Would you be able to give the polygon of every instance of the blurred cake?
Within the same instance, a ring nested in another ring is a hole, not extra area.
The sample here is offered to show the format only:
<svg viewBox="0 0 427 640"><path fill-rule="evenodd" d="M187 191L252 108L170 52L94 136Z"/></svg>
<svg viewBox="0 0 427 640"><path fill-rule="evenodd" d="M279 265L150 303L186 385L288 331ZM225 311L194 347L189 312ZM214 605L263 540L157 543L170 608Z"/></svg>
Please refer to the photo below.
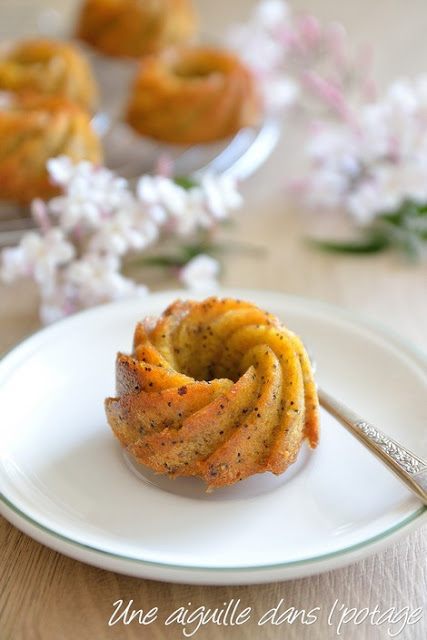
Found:
<svg viewBox="0 0 427 640"><path fill-rule="evenodd" d="M96 84L89 65L83 55L75 45L66 42L43 38L13 42L6 42L0 45L0 91L7 91L33 93L43 95L60 96L74 101L90 110L95 108L97 96Z"/></svg>
<svg viewBox="0 0 427 640"><path fill-rule="evenodd" d="M97 163L101 161L102 155L99 141L92 129L90 118L86 110L74 103L62 97L25 96L3 92L0 96L0 201L11 201L24 204L30 202L34 197L49 198L58 191L49 181L46 167L47 159L61 155L67 155L75 162L86 160Z"/></svg>
<svg viewBox="0 0 427 640"><path fill-rule="evenodd" d="M195 11L191 0L85 0L82 6L76 31L77 37L86 42L98 50L110 56L137 58L189 40L193 35L196 29L197 21Z"/></svg>
<svg viewBox="0 0 427 640"><path fill-rule="evenodd" d="M182 49L168 50L157 56L152 56L142 60L131 94L126 115L127 122L140 134L165 142L180 144L194 144L211 142L232 136L242 128L256 124L259 118L260 107L253 75L235 55L222 49L207 47L190 47Z"/></svg>
<svg viewBox="0 0 427 640"><path fill-rule="evenodd" d="M116 365L117 398L106 399L106 412L109 424L120 442L137 461L155 471L175 478L181 476L199 476L212 488L231 485L254 474L270 471L277 475L282 473L295 461L304 439L314 448L318 443L319 414L317 393L309 360L301 340L275 317L252 304L232 299L210 298L202 302L175 301L158 320L147 319L136 326L132 356L118 353Z"/></svg>

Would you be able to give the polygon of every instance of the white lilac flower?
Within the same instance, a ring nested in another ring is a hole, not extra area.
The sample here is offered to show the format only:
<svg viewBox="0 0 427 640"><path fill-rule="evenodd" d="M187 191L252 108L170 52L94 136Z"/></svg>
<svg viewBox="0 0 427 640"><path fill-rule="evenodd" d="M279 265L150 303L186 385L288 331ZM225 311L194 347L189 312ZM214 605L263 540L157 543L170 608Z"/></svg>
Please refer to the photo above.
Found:
<svg viewBox="0 0 427 640"><path fill-rule="evenodd" d="M235 178L228 176L216 176L212 174L203 174L199 184L186 189L168 179L161 176L142 176L137 185L137 192L140 202L146 207L149 214L158 225L166 225L172 230L180 235L189 235L201 228L209 228L219 221L225 219L231 210L235 209L241 205L243 199L237 189Z"/></svg>
<svg viewBox="0 0 427 640"><path fill-rule="evenodd" d="M288 45L282 37L284 33L289 31L289 10L287 4L281 0L263 0L256 5L247 23L233 26L228 31L225 44L237 53L254 74L257 80L259 91L265 112L274 112L289 106L294 103L298 92L297 84L286 67L286 60L288 52Z"/></svg>
<svg viewBox="0 0 427 640"><path fill-rule="evenodd" d="M158 239L159 233L157 226L136 201L125 210L119 212L112 217L104 221L100 228L93 233L88 243L88 248L90 252L102 254L107 254L111 253L120 256L124 255L130 251L141 251L148 247Z"/></svg>
<svg viewBox="0 0 427 640"><path fill-rule="evenodd" d="M364 181L356 190L354 190L348 195L346 201L344 200L346 208L358 223L362 225L367 225L373 220L378 212L378 204L381 200L381 194L380 187L376 180L372 179Z"/></svg>
<svg viewBox="0 0 427 640"><path fill-rule="evenodd" d="M66 186L72 178L75 172L75 165L70 157L66 156L61 156L49 159L47 162L47 169L53 183L60 186Z"/></svg>
<svg viewBox="0 0 427 640"><path fill-rule="evenodd" d="M283 38L284 33L292 31L293 19L288 6L284 0L261 0L254 7L246 23L231 26L226 37L229 46L238 52L250 67L256 71L262 70L271 72L281 67L288 51Z"/></svg>
<svg viewBox="0 0 427 640"><path fill-rule="evenodd" d="M379 199L382 205L382 212L392 212L397 210L405 200L409 199L419 204L425 204L427 201L427 167L418 165L414 163L406 162L401 166L394 164L379 166L375 172L375 177L378 185Z"/></svg>
<svg viewBox="0 0 427 640"><path fill-rule="evenodd" d="M288 23L290 19L290 10L286 2L282 0L264 0L255 7L253 14L255 20L264 27L268 29L275 29L279 25Z"/></svg>
<svg viewBox="0 0 427 640"><path fill-rule="evenodd" d="M220 267L218 261L208 255L200 254L187 263L187 265L180 270L179 278L184 285L190 289L197 291L208 290L216 288L218 284L217 279L220 271Z"/></svg>
<svg viewBox="0 0 427 640"><path fill-rule="evenodd" d="M135 216L134 223L134 232L132 237L132 241L129 245L129 249L132 251L142 250L152 245L158 240L160 235L158 226L154 221L142 215L140 216Z"/></svg>
<svg viewBox="0 0 427 640"><path fill-rule="evenodd" d="M139 236L133 229L133 220L131 215L127 212L123 211L115 215L114 217L104 221L100 228L96 230L89 240L88 246L88 250L93 253L104 254L113 254L119 256L123 255L138 244Z"/></svg>
<svg viewBox="0 0 427 640"><path fill-rule="evenodd" d="M348 181L346 176L335 170L329 170L327 167L320 170L315 170L311 172L304 186L303 194L305 203L310 207L314 208L319 207L329 209L334 209L340 206L348 191Z"/></svg>
<svg viewBox="0 0 427 640"><path fill-rule="evenodd" d="M105 302L147 293L147 288L123 276L120 271L123 257L128 254L140 252L158 241L162 228L179 235L189 235L200 229L212 229L242 202L234 179L226 176L201 175L199 184L186 189L164 176L143 176L138 182L136 195L130 188L127 182L108 169L83 162L75 165L68 158L62 157L49 160L49 171L53 182L61 187L62 194L46 203L36 199L32 205L33 216L42 233L26 233L17 247L5 249L1 252L0 277L8 283L22 277L32 277L38 285L41 299L40 314L43 322L48 323L81 309ZM218 263L206 255L199 260L195 259L183 270L182 277L191 286L214 286L218 270Z"/></svg>
<svg viewBox="0 0 427 640"><path fill-rule="evenodd" d="M94 254L88 254L68 265L58 273L58 278L54 286L48 290L42 287L40 291L41 302L40 307L40 317L43 324L49 324L80 310L111 301L132 297L146 295L148 290L144 285L139 285L124 276L119 272L121 261L114 256L98 256Z"/></svg>
<svg viewBox="0 0 427 640"><path fill-rule="evenodd" d="M243 201L242 197L237 188L237 183L234 177L229 175L223 175L219 176L207 173L203 175L198 186L193 187L187 191L187 202L184 214L174 219L174 229L180 235L187 235L193 233L199 229L211 229L220 221L224 220L229 216L229 212L240 207Z"/></svg>
<svg viewBox="0 0 427 640"><path fill-rule="evenodd" d="M73 262L64 273L64 280L76 290L81 308L93 306L102 303L147 294L147 288L142 285L138 285L133 281L123 276L120 272L120 260L114 255L101 256L94 254L88 254L81 259Z"/></svg>
<svg viewBox="0 0 427 640"><path fill-rule="evenodd" d="M2 278L9 283L18 277L27 276L33 277L38 284L49 290L54 284L57 268L71 261L75 254L75 247L65 239L63 232L59 229L53 228L44 235L33 232L29 232L23 236L18 247L6 249L3 254Z"/></svg>
<svg viewBox="0 0 427 640"><path fill-rule="evenodd" d="M154 220L160 224L165 223L170 216L177 217L184 215L187 199L187 195L185 189L175 183L171 180L163 176L153 176L145 175L139 179L136 189L137 195L139 199L148 209Z"/></svg>
<svg viewBox="0 0 427 640"><path fill-rule="evenodd" d="M79 304L77 288L62 280L57 282L55 288L50 291L41 290L40 294L41 298L39 313L42 324L50 324L84 308Z"/></svg>
<svg viewBox="0 0 427 640"><path fill-rule="evenodd" d="M233 176L224 174L219 176L208 173L203 175L200 183L200 187L204 194L206 208L215 220L223 220L227 218L230 210L238 209L242 204L243 199L237 188L237 181Z"/></svg>
<svg viewBox="0 0 427 640"><path fill-rule="evenodd" d="M294 104L299 94L298 84L287 71L283 70L284 48L282 43L277 41L269 34L264 32L259 28L248 30L244 28L235 28L230 30L227 42L228 46L236 52L253 73L256 79L258 91L263 108L266 113L275 113Z"/></svg>
<svg viewBox="0 0 427 640"><path fill-rule="evenodd" d="M49 161L49 170L54 180L59 181L65 193L49 201L49 211L57 216L59 225L67 232L80 228L87 229L97 229L105 219L114 215L117 211L124 210L129 206L133 199L126 180L117 176L109 170L103 167L98 167L88 162L82 162L70 167L67 159L60 158Z"/></svg>
<svg viewBox="0 0 427 640"><path fill-rule="evenodd" d="M191 188L187 193L187 198L186 207L180 216L171 216L170 221L171 228L178 236L186 236L191 235L201 229L207 230L216 227L219 218L218 214L224 213L219 209L215 212L210 209L210 206L217 204L207 196L206 191L200 186Z"/></svg>
<svg viewBox="0 0 427 640"><path fill-rule="evenodd" d="M39 314L42 324L47 325L51 324L59 320L64 318L68 315L63 306L58 302L57 298L53 298L45 302L42 300L40 305Z"/></svg>
<svg viewBox="0 0 427 640"><path fill-rule="evenodd" d="M267 75L259 79L262 94L264 97L264 103L266 111L270 113L276 113L295 104L300 94L300 89L298 85L293 79L286 77L281 77L280 75L270 76Z"/></svg>
<svg viewBox="0 0 427 640"><path fill-rule="evenodd" d="M359 151L358 149L361 142L361 139L358 133L341 124L332 126L324 126L316 131L307 144L306 154L315 167L327 167L331 170L336 170L345 174L351 179L355 177L360 170Z"/></svg>
<svg viewBox="0 0 427 640"><path fill-rule="evenodd" d="M15 281L17 279L29 275L26 255L21 245L17 247L10 247L3 249L1 257L2 258L0 266L0 279L4 282L9 284Z"/></svg>
<svg viewBox="0 0 427 640"><path fill-rule="evenodd" d="M211 223L211 218L205 207L205 198L202 190L198 187L191 189L186 195L186 206L180 214L171 215L169 219L168 228L179 236L187 236L191 235L201 228L208 228Z"/></svg>
<svg viewBox="0 0 427 640"><path fill-rule="evenodd" d="M264 30L261 24L257 23L251 26L242 25L230 28L227 39L229 47L237 52L242 59L256 74L263 73L271 74L283 64L283 44L275 40L272 35Z"/></svg>

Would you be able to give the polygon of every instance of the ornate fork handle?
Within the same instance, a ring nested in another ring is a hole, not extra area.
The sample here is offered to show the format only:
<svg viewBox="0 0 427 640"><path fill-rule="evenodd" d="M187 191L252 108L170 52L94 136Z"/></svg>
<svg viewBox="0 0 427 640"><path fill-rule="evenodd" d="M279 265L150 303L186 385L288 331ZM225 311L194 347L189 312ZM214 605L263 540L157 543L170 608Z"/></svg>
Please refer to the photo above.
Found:
<svg viewBox="0 0 427 640"><path fill-rule="evenodd" d="M318 389L319 400L321 405L365 445L386 465L391 469L400 480L404 482L423 503L427 505L427 461L416 455L363 419L350 409L321 389Z"/></svg>

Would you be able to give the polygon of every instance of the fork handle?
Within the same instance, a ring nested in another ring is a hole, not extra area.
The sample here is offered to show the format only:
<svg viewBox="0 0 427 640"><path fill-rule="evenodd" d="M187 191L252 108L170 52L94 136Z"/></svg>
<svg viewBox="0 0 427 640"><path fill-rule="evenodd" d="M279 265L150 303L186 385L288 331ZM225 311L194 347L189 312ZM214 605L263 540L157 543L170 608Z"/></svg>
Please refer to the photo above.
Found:
<svg viewBox="0 0 427 640"><path fill-rule="evenodd" d="M423 503L427 506L427 462L379 430L350 409L323 390L318 389L319 404L332 415L354 435L394 473Z"/></svg>

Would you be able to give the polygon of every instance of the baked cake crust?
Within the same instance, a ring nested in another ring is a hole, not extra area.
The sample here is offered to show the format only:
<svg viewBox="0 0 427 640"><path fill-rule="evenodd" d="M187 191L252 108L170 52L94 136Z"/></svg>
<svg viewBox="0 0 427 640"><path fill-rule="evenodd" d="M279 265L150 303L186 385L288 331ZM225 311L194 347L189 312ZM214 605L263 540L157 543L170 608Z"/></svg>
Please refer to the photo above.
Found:
<svg viewBox="0 0 427 640"><path fill-rule="evenodd" d="M50 183L46 167L47 159L61 155L68 155L75 163L85 159L98 164L102 159L100 143L92 128L90 118L86 110L64 98L35 96L20 96L13 94L2 94L0 101L0 200L26 204L36 197L47 199L58 193L58 189Z"/></svg>
<svg viewBox="0 0 427 640"><path fill-rule="evenodd" d="M97 98L97 87L90 66L80 51L74 44L45 38L34 39L2 43L0 47L0 91L22 92L50 96L60 96L76 102L91 111L95 109Z"/></svg>
<svg viewBox="0 0 427 640"><path fill-rule="evenodd" d="M258 122L260 114L260 104L253 76L246 66L232 53L222 49L199 46L170 50L143 60L136 78L128 106L126 120L139 133L162 141L180 144L195 144L215 141L232 136L244 127L254 125Z"/></svg>
<svg viewBox="0 0 427 640"><path fill-rule="evenodd" d="M107 398L105 405L108 422L120 442L137 461L155 471L172 477L197 476L203 479L209 488L229 486L254 474L269 471L277 475L282 473L295 461L304 439L313 448L317 446L319 433L319 405L310 362L300 338L290 331L275 317L250 303L232 299L220 299L213 297L202 302L176 301L155 321L149 319L139 323L135 331L133 352L130 356L118 353L116 365L117 398Z"/></svg>
<svg viewBox="0 0 427 640"><path fill-rule="evenodd" d="M172 46L186 42L193 36L197 25L197 19L192 0L86 0L82 7L76 31L77 37L109 56L138 58L145 55L157 52L166 47Z"/></svg>

